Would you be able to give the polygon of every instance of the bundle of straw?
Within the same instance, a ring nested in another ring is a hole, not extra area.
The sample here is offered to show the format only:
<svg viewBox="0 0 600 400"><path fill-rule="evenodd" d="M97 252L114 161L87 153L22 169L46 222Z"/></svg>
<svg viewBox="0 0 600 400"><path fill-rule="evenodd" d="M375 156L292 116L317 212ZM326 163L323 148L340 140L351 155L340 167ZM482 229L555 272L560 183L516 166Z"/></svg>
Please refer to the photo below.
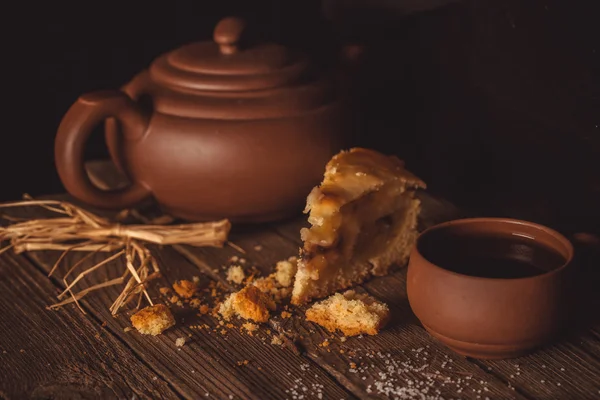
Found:
<svg viewBox="0 0 600 400"><path fill-rule="evenodd" d="M165 221L154 225L125 225L108 220L67 202L52 200L34 200L26 195L26 201L0 204L0 208L8 208L37 206L58 214L56 218L38 219L30 220L6 216L2 217L12 223L0 228L0 242L10 241L10 244L0 250L0 254L10 249L17 253L39 250L59 250L63 251L47 276L52 276L68 253L72 251L89 251L90 253L71 266L62 278L66 288L58 297L59 302L49 307L53 309L75 302L81 311L86 314L79 302L81 298L93 291L110 286L125 284L123 289L110 308L112 315L116 315L121 308L138 296L138 309L144 296L152 306L152 301L145 287L147 282L160 276L158 263L144 244L149 243L161 245L183 244L198 247L221 247L226 243L231 226L230 222L225 219L213 222L172 225L164 225ZM104 282L92 285L76 292L74 288L81 279L120 257L124 258L125 269L120 277ZM72 281L68 280L77 268L98 252L110 252L114 253L102 261L80 272ZM128 209L120 214L119 221L126 214L133 214ZM138 214L138 219L145 220Z"/></svg>

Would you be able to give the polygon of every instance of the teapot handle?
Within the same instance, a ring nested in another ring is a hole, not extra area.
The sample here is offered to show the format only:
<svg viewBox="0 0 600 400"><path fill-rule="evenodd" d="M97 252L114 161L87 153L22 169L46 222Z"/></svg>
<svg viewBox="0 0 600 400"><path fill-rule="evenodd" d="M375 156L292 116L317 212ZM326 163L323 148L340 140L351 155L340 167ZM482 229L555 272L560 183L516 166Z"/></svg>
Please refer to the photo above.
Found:
<svg viewBox="0 0 600 400"><path fill-rule="evenodd" d="M105 142L109 151L110 157L118 170L129 178L126 170L124 167L123 144L121 132L121 128L118 122L115 118L110 117L105 120ZM130 81L121 88L121 91L128 95L134 102L139 103L140 98L149 92L150 82L148 70L143 70Z"/></svg>
<svg viewBox="0 0 600 400"><path fill-rule="evenodd" d="M131 207L151 196L151 191L140 182L135 182L126 188L107 191L101 190L92 183L87 174L84 164L84 152L85 144L95 126L107 118L113 117L119 122L123 132L124 140L133 141L141 139L147 131L149 118L134 101L121 91L98 91L81 96L71 107L63 118L59 127L55 141L55 163L60 178L67 191L76 198L95 207L111 209L118 209Z"/></svg>

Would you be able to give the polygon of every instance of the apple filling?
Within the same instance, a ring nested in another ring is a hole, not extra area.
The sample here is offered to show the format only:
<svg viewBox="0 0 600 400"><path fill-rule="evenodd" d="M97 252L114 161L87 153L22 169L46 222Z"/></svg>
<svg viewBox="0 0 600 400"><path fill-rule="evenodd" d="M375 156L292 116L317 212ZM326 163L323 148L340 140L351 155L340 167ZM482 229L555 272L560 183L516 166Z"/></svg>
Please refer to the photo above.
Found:
<svg viewBox="0 0 600 400"><path fill-rule="evenodd" d="M303 242L292 297L292 304L304 304L312 299L325 297L339 290L345 289L362 282L370 276L387 275L393 265L405 265L417 235L417 219L421 204L415 197L415 189L426 187L424 183L405 169L401 160L366 149L353 149L337 155L328 163L323 183L308 195L306 210L311 227L302 229L301 236Z"/></svg>

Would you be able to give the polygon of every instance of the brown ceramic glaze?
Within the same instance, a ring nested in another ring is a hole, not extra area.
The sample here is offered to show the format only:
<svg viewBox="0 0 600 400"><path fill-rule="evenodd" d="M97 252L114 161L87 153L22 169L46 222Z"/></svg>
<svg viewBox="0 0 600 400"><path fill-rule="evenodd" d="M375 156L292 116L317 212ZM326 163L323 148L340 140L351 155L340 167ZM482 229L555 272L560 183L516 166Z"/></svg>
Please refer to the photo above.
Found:
<svg viewBox="0 0 600 400"><path fill-rule="evenodd" d="M494 218L477 218L452 221L435 226L423 232L419 237L411 255L407 275L407 293L412 310L430 334L461 355L483 359L511 358L523 355L553 339L566 325L570 301L569 290L573 247L567 239L555 231L543 226L524 221ZM465 274L439 266L445 262L435 250L444 248L450 237L451 241L483 236L525 242L550 250L560 258L560 262L554 264L552 270L510 278L486 277L488 265L480 265L482 275ZM430 259L436 259L437 266Z"/></svg>
<svg viewBox="0 0 600 400"><path fill-rule="evenodd" d="M343 103L332 81L317 74L303 55L276 44L262 44L244 47L243 34L245 27L244 20L230 17L219 22L214 31L214 41L188 44L158 58L120 91L97 92L81 96L64 117L57 134L55 145L56 167L67 192L82 201L98 207L118 209L133 206L151 196L171 215L190 220L203 220L226 217L233 221L254 222L271 221L300 212L312 187L321 180L325 163L338 151L349 144L344 140L345 120ZM84 145L93 128L105 120L108 147L114 161L133 183L130 187L116 191L103 191L95 187L87 177L83 163Z"/></svg>

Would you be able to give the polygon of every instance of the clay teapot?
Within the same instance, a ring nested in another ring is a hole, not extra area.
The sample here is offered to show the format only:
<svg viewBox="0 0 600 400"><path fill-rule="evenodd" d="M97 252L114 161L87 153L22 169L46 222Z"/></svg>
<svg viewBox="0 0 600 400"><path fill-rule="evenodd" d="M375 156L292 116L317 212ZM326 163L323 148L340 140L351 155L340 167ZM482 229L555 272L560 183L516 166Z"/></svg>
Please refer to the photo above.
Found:
<svg viewBox="0 0 600 400"><path fill-rule="evenodd" d="M68 111L60 124L55 141L55 159L58 173L67 191L77 199L99 208L118 209L132 207L149 198L154 198L164 211L175 217L196 221L223 218L236 222L266 222L288 217L300 212L312 187L321 180L326 162L339 150L349 145L345 132L347 123L345 103L333 79L317 73L305 55L280 45L266 43L244 47L245 22L241 18L227 17L217 24L212 41L188 44L161 56L120 90L101 91L82 95ZM93 129L106 119L106 140L113 161L132 183L124 189L103 191L92 184L84 167L84 146Z"/></svg>

